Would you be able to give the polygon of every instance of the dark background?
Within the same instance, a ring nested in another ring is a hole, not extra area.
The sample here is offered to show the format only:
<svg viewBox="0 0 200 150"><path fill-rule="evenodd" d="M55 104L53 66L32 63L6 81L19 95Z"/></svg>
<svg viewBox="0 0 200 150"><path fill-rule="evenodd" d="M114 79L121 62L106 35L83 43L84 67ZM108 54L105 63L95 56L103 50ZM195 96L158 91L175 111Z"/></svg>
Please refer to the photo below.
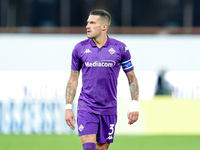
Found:
<svg viewBox="0 0 200 150"><path fill-rule="evenodd" d="M107 10L111 14L112 18L111 26L116 27L123 27L127 26L132 27L200 27L200 0L0 0L0 27L82 27L86 25L86 21L89 13L92 9L99 8Z"/></svg>

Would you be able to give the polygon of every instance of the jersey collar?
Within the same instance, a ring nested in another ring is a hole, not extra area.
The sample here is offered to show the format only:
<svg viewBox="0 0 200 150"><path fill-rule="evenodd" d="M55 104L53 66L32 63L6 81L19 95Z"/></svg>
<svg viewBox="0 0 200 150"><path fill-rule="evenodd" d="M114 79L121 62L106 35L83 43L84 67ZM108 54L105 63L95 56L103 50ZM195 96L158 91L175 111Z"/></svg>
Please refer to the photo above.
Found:
<svg viewBox="0 0 200 150"><path fill-rule="evenodd" d="M107 34L107 39L108 37L107 42L101 47L107 47L109 45L110 39L108 35ZM90 42L92 47L97 47L97 46L91 37Z"/></svg>

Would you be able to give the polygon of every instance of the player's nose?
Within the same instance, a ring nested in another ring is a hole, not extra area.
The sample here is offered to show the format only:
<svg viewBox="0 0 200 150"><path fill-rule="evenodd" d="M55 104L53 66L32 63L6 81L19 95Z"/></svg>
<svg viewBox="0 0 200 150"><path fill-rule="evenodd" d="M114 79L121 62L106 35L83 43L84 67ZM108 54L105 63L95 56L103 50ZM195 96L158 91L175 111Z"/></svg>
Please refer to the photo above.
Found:
<svg viewBox="0 0 200 150"><path fill-rule="evenodd" d="M89 26L89 22L88 24L87 22L86 29L91 28Z"/></svg>

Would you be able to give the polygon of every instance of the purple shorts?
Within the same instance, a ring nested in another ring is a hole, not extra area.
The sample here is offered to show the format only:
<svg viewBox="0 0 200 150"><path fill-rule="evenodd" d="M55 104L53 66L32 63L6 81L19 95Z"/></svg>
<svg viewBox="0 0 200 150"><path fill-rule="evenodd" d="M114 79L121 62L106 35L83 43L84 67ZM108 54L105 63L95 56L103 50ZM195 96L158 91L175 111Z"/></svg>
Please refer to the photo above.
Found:
<svg viewBox="0 0 200 150"><path fill-rule="evenodd" d="M78 126L78 130L79 136L84 135L95 134L97 135L97 139L96 139L98 143L112 143L113 141L114 134L115 130L115 126L117 122L117 115L102 115L96 114L89 112L81 110L79 110L78 113L77 120Z"/></svg>

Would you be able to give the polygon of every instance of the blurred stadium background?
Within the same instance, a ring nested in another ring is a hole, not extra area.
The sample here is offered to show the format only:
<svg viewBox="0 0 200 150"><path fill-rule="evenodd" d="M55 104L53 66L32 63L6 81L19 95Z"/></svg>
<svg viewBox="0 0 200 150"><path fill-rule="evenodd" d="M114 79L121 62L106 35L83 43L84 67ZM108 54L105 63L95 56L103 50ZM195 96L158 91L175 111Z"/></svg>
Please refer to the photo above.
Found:
<svg viewBox="0 0 200 150"><path fill-rule="evenodd" d="M108 32L110 37L116 38L124 42L130 49L132 56L132 61L134 65L140 88L140 117L137 123L131 126L127 125L127 119L126 114L130 104L130 96L126 77L121 70L118 82L118 123L116 129L115 143L109 149L161 150L195 150L200 149L200 121L199 117L200 111L200 41L200 0L100 0L0 0L0 149L4 150L43 149L81 149L81 143L77 135L77 126L75 131L70 130L64 120L65 89L70 73L71 53L76 43L87 38L85 32L86 21L89 13L92 9L99 8L107 10L112 15L112 22ZM76 105L81 86L81 77L80 80L73 110L76 111Z"/></svg>

